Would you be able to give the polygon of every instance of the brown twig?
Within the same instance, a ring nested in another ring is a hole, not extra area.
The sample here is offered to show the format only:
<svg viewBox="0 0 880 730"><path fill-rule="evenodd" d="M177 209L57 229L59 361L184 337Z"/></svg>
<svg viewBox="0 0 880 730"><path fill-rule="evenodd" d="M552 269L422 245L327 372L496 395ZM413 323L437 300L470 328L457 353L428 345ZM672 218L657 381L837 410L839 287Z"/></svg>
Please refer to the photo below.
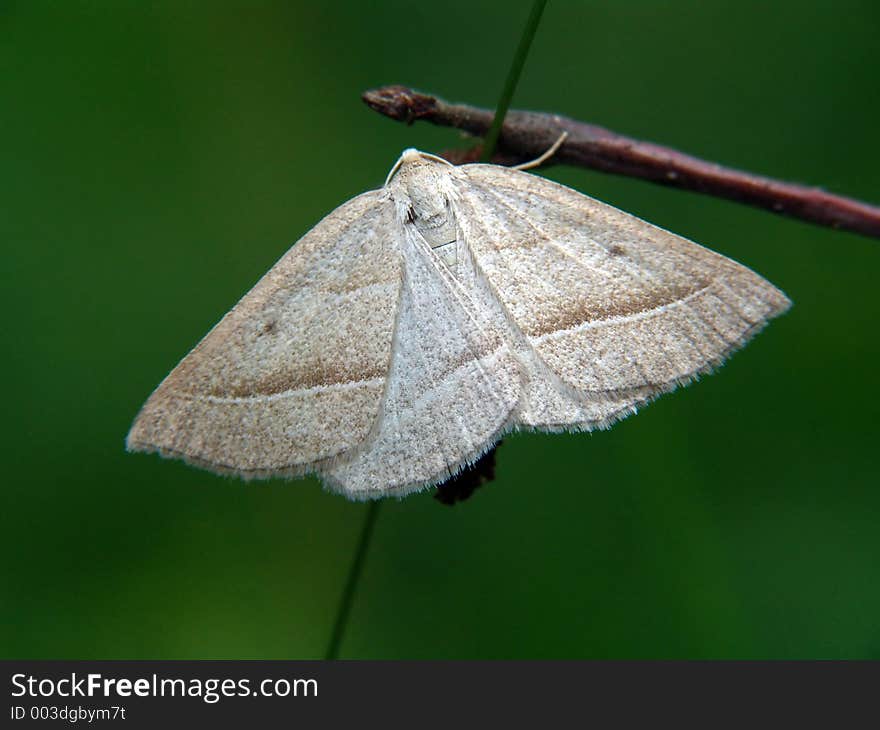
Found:
<svg viewBox="0 0 880 730"><path fill-rule="evenodd" d="M623 136L603 128L553 114L518 111L510 111L505 120L499 143L499 153L492 160L506 164L514 164L536 158L553 144L564 130L569 135L550 162L566 163L621 175L649 180L656 183L724 198L816 224L880 238L880 208L818 189L779 181L711 163L669 148ZM476 136L483 136L491 126L494 112L466 105L450 104L441 99L400 86L387 86L365 92L362 98L373 109L394 119L411 123L417 120L426 120L438 125L458 128ZM454 161L474 161L469 154Z"/></svg>

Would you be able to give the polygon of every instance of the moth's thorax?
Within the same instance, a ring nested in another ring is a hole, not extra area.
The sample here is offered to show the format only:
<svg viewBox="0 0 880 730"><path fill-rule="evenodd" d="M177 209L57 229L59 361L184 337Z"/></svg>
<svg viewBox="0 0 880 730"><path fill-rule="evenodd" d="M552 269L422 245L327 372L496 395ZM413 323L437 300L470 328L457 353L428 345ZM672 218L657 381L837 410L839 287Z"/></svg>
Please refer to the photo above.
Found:
<svg viewBox="0 0 880 730"><path fill-rule="evenodd" d="M452 204L455 193L451 173L453 167L443 160L412 150L406 150L392 172L387 183L389 192L395 202L398 218L404 226L413 226L449 266L454 267L457 259L456 243L458 238L458 229Z"/></svg>

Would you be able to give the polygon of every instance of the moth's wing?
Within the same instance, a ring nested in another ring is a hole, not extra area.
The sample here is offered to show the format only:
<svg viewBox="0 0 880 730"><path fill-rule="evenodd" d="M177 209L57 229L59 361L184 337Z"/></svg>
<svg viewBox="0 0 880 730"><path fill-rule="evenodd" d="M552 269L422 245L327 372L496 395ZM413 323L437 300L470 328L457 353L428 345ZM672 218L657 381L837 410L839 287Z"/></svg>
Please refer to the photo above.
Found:
<svg viewBox="0 0 880 730"><path fill-rule="evenodd" d="M533 175L493 165L467 165L456 169L458 218L473 256L509 317L523 335L536 366L531 392L521 408L520 423L537 428L588 428L604 426L629 413L640 404L716 366L791 303L783 293L749 269L721 255L561 185Z"/></svg>
<svg viewBox="0 0 880 730"><path fill-rule="evenodd" d="M482 455L510 427L522 388L521 369L495 313L480 306L466 286L457 279L411 224L398 227L405 270L390 373L381 415L369 440L321 472L329 487L357 499L404 494L443 482Z"/></svg>
<svg viewBox="0 0 880 730"><path fill-rule="evenodd" d="M357 446L366 438L378 414L388 372L394 324L402 280L402 265L390 233L394 224L393 204L381 190L362 194L332 212L296 243L253 288L172 371L147 401L128 434L127 448L183 458L215 471L253 477L300 474Z"/></svg>

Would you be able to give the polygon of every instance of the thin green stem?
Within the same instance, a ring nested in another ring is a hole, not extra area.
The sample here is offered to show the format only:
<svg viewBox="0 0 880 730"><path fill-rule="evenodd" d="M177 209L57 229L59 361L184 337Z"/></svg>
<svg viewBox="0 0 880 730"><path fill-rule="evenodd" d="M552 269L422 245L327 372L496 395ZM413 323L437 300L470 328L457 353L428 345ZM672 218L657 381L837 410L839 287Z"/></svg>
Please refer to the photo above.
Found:
<svg viewBox="0 0 880 730"><path fill-rule="evenodd" d="M488 162L494 154L503 124L527 56L541 18L547 0L535 0L507 77L501 96L497 105L494 119L490 129L484 140L482 158L482 162Z"/></svg>
<svg viewBox="0 0 880 730"><path fill-rule="evenodd" d="M330 660L337 659L340 647L345 631L359 580L379 510L380 501L373 500L368 503L367 510L356 551L337 612L336 618L328 647L324 658Z"/></svg>

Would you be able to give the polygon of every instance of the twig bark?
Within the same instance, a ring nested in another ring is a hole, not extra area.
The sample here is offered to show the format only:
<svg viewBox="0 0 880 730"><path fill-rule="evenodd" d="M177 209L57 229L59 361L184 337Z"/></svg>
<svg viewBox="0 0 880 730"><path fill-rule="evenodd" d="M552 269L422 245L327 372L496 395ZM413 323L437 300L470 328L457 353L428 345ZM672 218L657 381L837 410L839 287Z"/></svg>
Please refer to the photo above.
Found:
<svg viewBox="0 0 880 730"><path fill-rule="evenodd" d="M815 188L775 180L711 163L673 149L627 137L600 127L552 114L518 111L509 111L499 139L499 152L492 160L504 164L516 164L538 157L558 139L562 131L568 131L568 137L548 164L565 163L631 177L641 178L660 184L732 200L812 223L880 238L880 208ZM491 126L494 114L490 110L456 104L401 86L387 86L365 92L361 98L373 109L394 119L411 123L422 120L463 130L475 136L483 136ZM455 162L474 161L479 157L472 153L456 156Z"/></svg>

